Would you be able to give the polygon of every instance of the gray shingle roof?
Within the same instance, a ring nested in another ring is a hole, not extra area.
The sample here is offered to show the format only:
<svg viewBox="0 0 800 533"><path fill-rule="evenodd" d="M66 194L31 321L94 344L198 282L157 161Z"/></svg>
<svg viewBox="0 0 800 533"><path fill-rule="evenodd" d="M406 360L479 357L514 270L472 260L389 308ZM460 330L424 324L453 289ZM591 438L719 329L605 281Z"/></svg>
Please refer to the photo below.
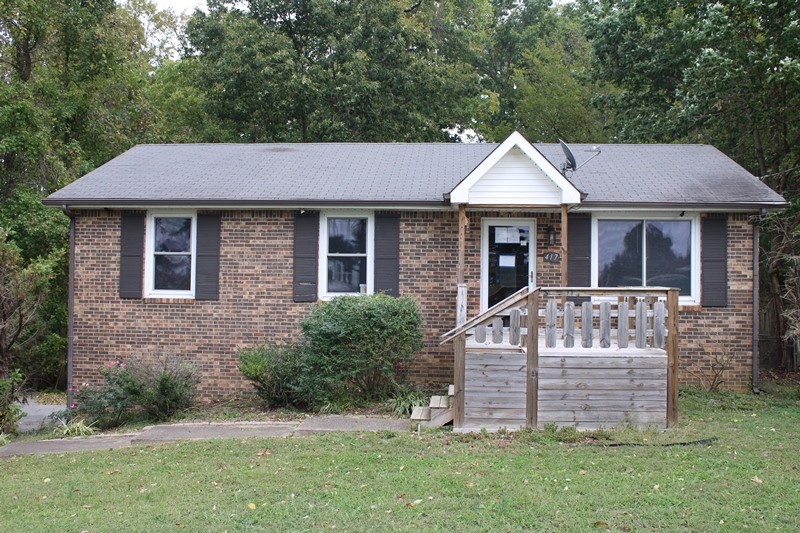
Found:
<svg viewBox="0 0 800 533"><path fill-rule="evenodd" d="M95 206L120 206L193 205L198 206L356 204L442 204L444 195L448 193L499 145L493 144L373 144L328 143L324 144L219 144L141 145L135 147L50 196L44 202L50 205ZM702 145L602 145L602 154L568 177L586 195L586 205L646 203L655 204L782 205L783 200L746 171L713 147ZM557 144L536 144L537 148L559 169L564 158ZM585 152L592 145L572 145L579 165L591 155Z"/></svg>

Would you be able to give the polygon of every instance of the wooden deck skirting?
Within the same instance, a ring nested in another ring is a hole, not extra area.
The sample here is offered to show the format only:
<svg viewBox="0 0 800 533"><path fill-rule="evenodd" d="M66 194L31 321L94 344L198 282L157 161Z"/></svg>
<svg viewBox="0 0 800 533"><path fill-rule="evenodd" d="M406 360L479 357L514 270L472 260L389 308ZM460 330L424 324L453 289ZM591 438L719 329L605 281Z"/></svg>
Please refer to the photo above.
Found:
<svg viewBox="0 0 800 533"><path fill-rule="evenodd" d="M526 288L442 336L442 343L454 340L454 430L459 431L500 428L541 427L548 423L577 426L580 430L621 424L671 426L677 422L677 289L657 288L625 288L603 289L581 288ZM570 300L576 298L585 299L579 305Z"/></svg>

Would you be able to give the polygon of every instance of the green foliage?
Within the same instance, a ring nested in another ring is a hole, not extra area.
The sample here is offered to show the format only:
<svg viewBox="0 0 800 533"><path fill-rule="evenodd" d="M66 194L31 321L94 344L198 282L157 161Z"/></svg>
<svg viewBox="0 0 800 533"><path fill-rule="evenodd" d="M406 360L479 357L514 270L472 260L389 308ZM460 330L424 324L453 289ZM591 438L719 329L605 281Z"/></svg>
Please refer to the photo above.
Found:
<svg viewBox="0 0 800 533"><path fill-rule="evenodd" d="M0 377L0 434L14 434L17 430L17 422L25 415L17 404L17 391L23 380L22 375L17 369L8 374L6 378Z"/></svg>
<svg viewBox="0 0 800 533"><path fill-rule="evenodd" d="M300 355L295 346L282 346L269 343L251 348L245 348L238 350L239 364L238 368L247 379L251 381L259 397L269 406L288 406L294 404L292 384L300 371L299 359Z"/></svg>
<svg viewBox="0 0 800 533"><path fill-rule="evenodd" d="M100 373L103 379L102 385L95 387L90 387L73 391L73 403L68 407L74 412L72 418L79 418L85 420L88 424L103 429L119 426L130 415L129 411L133 406L130 396L126 391L129 375L125 369L127 364L121 361L113 361L100 368Z"/></svg>
<svg viewBox="0 0 800 533"><path fill-rule="evenodd" d="M445 141L444 128L470 120L468 100L477 98L475 76L465 64L452 60L441 53L431 25L432 20L398 0L356 0L347 2L291 0L250 0L245 11L229 0L212 4L208 14L196 12L187 24L188 55L198 62L197 77L192 85L204 91L209 113L216 117L233 140L257 141Z"/></svg>
<svg viewBox="0 0 800 533"><path fill-rule="evenodd" d="M30 189L18 187L12 196L0 206L0 226L8 232L7 239L20 249L20 265L43 263L52 265L52 278L43 299L35 310L35 316L19 337L18 346L12 353L12 366L21 369L30 386L55 386L59 376L65 367L66 351L68 268L68 249L69 219L59 210L45 207L41 202L42 195Z"/></svg>
<svg viewBox="0 0 800 533"><path fill-rule="evenodd" d="M87 424L84 420L76 418L71 419L63 418L58 418L52 431L54 436L61 438L87 436L94 434L96 431L92 424Z"/></svg>
<svg viewBox="0 0 800 533"><path fill-rule="evenodd" d="M415 352L422 348L421 314L416 302L410 297L393 298L382 294L367 296L341 296L315 306L300 326L304 336L302 371L297 380L297 394L313 408L335 400L350 398L369 401L387 399L405 382L407 371Z"/></svg>
<svg viewBox="0 0 800 533"><path fill-rule="evenodd" d="M70 419L78 418L86 421L89 425L103 429L120 426L125 421L139 417L155 421L165 420L180 410L190 407L193 403L196 396L197 375L195 366L163 358L153 363L141 360L121 361L111 361L99 369L104 381L101 386L74 391L73 404L68 407L72 413L66 417Z"/></svg>
<svg viewBox="0 0 800 533"><path fill-rule="evenodd" d="M129 360L124 373L123 390L129 398L131 404L137 406L143 410L149 420L162 421L171 417L175 414L192 406L195 401L199 379L194 365L167 357L161 357L152 362L147 362L140 360Z"/></svg>
<svg viewBox="0 0 800 533"><path fill-rule="evenodd" d="M0 313L4 319L0 323L0 378L7 378L11 370L12 360L16 352L38 334L42 330L38 321L38 312L47 295L54 269L52 258L34 261L24 266L20 249L15 243L6 240L6 231L0 226Z"/></svg>
<svg viewBox="0 0 800 533"><path fill-rule="evenodd" d="M402 390L414 353L422 347L421 314L415 301L409 297L395 298L380 294L368 296L341 296L315 306L307 318L301 322L303 341L293 346L278 346L270 344L239 350L240 370L253 384L258 394L270 405L293 405L331 412L336 412L371 401L385 400Z"/></svg>
<svg viewBox="0 0 800 533"><path fill-rule="evenodd" d="M395 415L399 417L410 415L415 407L428 405L430 398L430 394L422 390L404 387L400 387L387 402Z"/></svg>

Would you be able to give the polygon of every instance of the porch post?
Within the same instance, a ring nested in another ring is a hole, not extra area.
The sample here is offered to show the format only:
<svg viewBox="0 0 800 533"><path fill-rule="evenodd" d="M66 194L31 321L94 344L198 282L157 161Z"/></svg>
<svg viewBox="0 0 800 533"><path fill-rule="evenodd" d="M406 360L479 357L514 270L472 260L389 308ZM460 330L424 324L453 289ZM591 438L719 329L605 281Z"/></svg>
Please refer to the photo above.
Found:
<svg viewBox="0 0 800 533"><path fill-rule="evenodd" d="M561 282L562 287L568 287L568 274L567 263L568 257L567 253L568 247L568 214L566 205L562 204L561 207Z"/></svg>
<svg viewBox="0 0 800 533"><path fill-rule="evenodd" d="M466 333L461 332L454 340L454 353L455 357L454 364L454 386L453 409L453 427L457 429L463 427L464 423L464 399L465 377L465 355Z"/></svg>
<svg viewBox="0 0 800 533"><path fill-rule="evenodd" d="M526 400L526 427L536 428L538 424L538 350L539 346L538 337L539 321L538 317L539 297L539 289L535 289L528 294L527 303L527 331L527 345Z"/></svg>
<svg viewBox="0 0 800 533"><path fill-rule="evenodd" d="M467 220L465 208L465 204L459 204L458 225L458 240L457 288L456 325L459 326L465 322L467 318L467 286L465 282L465 272L466 228Z"/></svg>
<svg viewBox="0 0 800 533"><path fill-rule="evenodd" d="M666 340L667 356L667 396L666 403L667 427L674 427L678 421L678 412L677 408L678 394L678 304L679 289L669 289L667 296L667 308L668 312L667 321L667 325L668 335Z"/></svg>

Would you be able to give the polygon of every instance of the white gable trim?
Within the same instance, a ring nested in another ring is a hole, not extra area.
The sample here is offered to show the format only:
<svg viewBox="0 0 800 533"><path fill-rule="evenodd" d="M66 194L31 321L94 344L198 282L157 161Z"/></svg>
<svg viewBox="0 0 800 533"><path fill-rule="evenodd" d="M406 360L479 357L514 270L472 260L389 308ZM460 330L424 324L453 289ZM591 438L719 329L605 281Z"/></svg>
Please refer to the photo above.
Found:
<svg viewBox="0 0 800 533"><path fill-rule="evenodd" d="M524 154L551 179L561 192L561 204L580 204L580 192L537 150L519 133L515 131L488 156L467 176L451 191L450 196L451 205L468 204L470 191L473 186L482 178L505 156L516 146Z"/></svg>

